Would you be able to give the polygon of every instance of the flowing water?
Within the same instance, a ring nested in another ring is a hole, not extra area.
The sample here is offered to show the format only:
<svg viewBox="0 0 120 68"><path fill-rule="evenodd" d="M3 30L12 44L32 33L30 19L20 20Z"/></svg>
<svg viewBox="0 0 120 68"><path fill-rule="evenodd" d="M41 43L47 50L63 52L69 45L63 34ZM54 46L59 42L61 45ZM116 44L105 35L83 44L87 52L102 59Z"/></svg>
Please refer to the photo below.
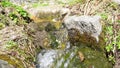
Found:
<svg viewBox="0 0 120 68"><path fill-rule="evenodd" d="M41 47L37 56L36 62L36 68L112 68L112 64L110 63L109 63L108 59L107 59L103 48L100 47L104 45L99 44L97 47L92 41L89 45L89 43L85 43L87 41L85 40L90 40L88 39L82 39L82 35L81 37L75 36L74 32L72 35L72 32L68 32L68 30L62 26L61 22L55 21L53 23L54 18L51 15L55 16L54 15L54 14L46 12L46 15L42 13L40 13L44 15L43 16L39 14L35 14L40 16L38 16L39 18L37 19L36 17L34 21L34 19L33 17L34 22L36 20L38 21L37 24L39 28L39 30L35 32L35 39L37 39L34 44ZM22 3L25 1L23 0L15 0L16 1L14 2L20 1L22 1L17 3ZM43 17L41 18L45 21L41 21L40 17ZM50 11L54 9L55 8L49 8L51 9ZM44 17L48 17L49 18L47 19ZM52 19L49 21L47 20L49 19ZM80 42L82 40L85 42ZM46 10L46 8L42 9L45 10ZM59 16L59 14L55 15L58 16ZM37 10L33 10L31 11L35 11ZM85 35L83 38L86 37ZM11 0L11 1L15 1L13 0ZM38 0L33 0L36 1ZM77 40L75 39L78 38ZM104 42L99 42L102 43ZM59 17L58 18L59 20ZM70 34L71 33L71 36ZM74 41L75 40L77 41Z"/></svg>

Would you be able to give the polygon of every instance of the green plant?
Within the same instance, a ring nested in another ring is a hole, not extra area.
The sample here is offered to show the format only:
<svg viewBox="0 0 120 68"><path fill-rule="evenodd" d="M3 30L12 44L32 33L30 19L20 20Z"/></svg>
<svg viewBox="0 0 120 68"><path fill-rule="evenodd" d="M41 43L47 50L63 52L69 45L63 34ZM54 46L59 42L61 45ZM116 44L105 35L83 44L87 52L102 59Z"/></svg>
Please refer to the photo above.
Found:
<svg viewBox="0 0 120 68"><path fill-rule="evenodd" d="M108 14L107 13L104 13L100 14L100 15L103 20L107 20L108 18Z"/></svg>
<svg viewBox="0 0 120 68"><path fill-rule="evenodd" d="M106 47L105 48L108 54L109 61L111 61L114 65L116 56L115 52L116 53L119 49L120 51L120 31L115 28L114 26L115 23L114 22L110 23L114 25L108 25L109 26L105 27L105 31L106 37L105 36ZM116 22L117 22L117 21L116 20Z"/></svg>
<svg viewBox="0 0 120 68"><path fill-rule="evenodd" d="M20 13L21 16L25 17L29 14L20 6L17 6L17 5L10 3L12 2L6 1L2 1L1 4L3 7L11 7L15 8L18 13Z"/></svg>
<svg viewBox="0 0 120 68"><path fill-rule="evenodd" d="M18 21L18 16L14 14L16 13L10 13L9 16L11 20L13 20L16 24Z"/></svg>
<svg viewBox="0 0 120 68"><path fill-rule="evenodd" d="M111 61L114 65L115 61L115 57L112 55L109 55L108 57L110 62Z"/></svg>
<svg viewBox="0 0 120 68"><path fill-rule="evenodd" d="M9 12L8 16L9 14L10 19L14 21L16 25L17 24L26 24L27 20L29 17L28 13L20 6L18 6L14 4L10 3L12 2L7 1L3 1L2 0L1 5L6 8L6 7L15 8L13 10L15 11ZM22 20L22 21L21 22L21 20Z"/></svg>
<svg viewBox="0 0 120 68"><path fill-rule="evenodd" d="M107 28L106 26L106 30L107 34L109 34L111 37L113 34L113 27L112 26L108 26Z"/></svg>
<svg viewBox="0 0 120 68"><path fill-rule="evenodd" d="M5 24L1 23L0 24L0 29L4 28L5 26Z"/></svg>
<svg viewBox="0 0 120 68"><path fill-rule="evenodd" d="M119 33L117 37L116 38L117 42L116 43L118 49L120 50L120 30Z"/></svg>
<svg viewBox="0 0 120 68"><path fill-rule="evenodd" d="M4 7L14 6L12 3L7 0L6 1L2 1L0 4Z"/></svg>
<svg viewBox="0 0 120 68"><path fill-rule="evenodd" d="M7 44L6 45L5 44L6 48L12 49L10 48L17 47L17 43L11 40L5 43Z"/></svg>
<svg viewBox="0 0 120 68"><path fill-rule="evenodd" d="M110 44L105 47L107 51L108 52L112 51L114 47L112 46L114 45Z"/></svg>
<svg viewBox="0 0 120 68"><path fill-rule="evenodd" d="M15 8L19 14L23 17L27 17L28 15L28 14L23 8L19 6L15 6Z"/></svg>
<svg viewBox="0 0 120 68"><path fill-rule="evenodd" d="M105 48L108 54L108 58L110 62L111 61L114 65L115 61L115 54L114 56L113 52L115 49L114 48L114 44L116 43L112 42L112 44L107 45Z"/></svg>

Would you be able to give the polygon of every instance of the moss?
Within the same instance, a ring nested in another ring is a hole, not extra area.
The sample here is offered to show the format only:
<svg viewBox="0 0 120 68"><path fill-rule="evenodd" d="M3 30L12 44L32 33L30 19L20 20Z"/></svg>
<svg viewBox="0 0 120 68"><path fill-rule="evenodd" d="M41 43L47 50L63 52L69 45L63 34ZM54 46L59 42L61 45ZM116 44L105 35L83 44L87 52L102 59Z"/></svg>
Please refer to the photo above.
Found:
<svg viewBox="0 0 120 68"><path fill-rule="evenodd" d="M82 63L85 68L90 67L103 68L112 68L112 64L110 63L109 62L107 58L106 57L105 53L103 52L94 50L88 47L82 46L80 46L79 50L83 53L85 57L85 61ZM103 62L104 62L104 63L103 64Z"/></svg>
<svg viewBox="0 0 120 68"><path fill-rule="evenodd" d="M74 68L72 67L79 68L89 68L93 67L98 68L112 68L112 64L110 63L106 57L104 52L98 51L84 45L79 44L82 45L74 49L70 49L70 51L62 56L63 59L64 57L64 61L63 61L61 66L60 67L60 68L64 68L64 64L67 63L67 62L69 59L68 68ZM83 52L84 58L86 60L82 61L80 59L78 53L80 51L82 54Z"/></svg>

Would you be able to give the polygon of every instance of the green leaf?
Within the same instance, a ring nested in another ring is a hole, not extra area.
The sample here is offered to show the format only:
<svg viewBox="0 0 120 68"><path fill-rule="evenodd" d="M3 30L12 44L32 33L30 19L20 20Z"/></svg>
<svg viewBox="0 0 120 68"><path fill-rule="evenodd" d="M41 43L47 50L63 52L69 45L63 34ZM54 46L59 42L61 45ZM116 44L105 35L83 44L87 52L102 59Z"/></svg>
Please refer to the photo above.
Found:
<svg viewBox="0 0 120 68"><path fill-rule="evenodd" d="M11 40L6 43L6 48L10 48L10 49L18 45L17 44L17 43Z"/></svg>
<svg viewBox="0 0 120 68"><path fill-rule="evenodd" d="M4 8L5 7L13 6L14 5L10 2L6 1L2 1L1 4Z"/></svg>
<svg viewBox="0 0 120 68"><path fill-rule="evenodd" d="M108 18L108 14L106 13L102 13L101 15L102 19L106 20Z"/></svg>
<svg viewBox="0 0 120 68"><path fill-rule="evenodd" d="M0 29L4 28L5 26L5 24L1 23L0 24Z"/></svg>
<svg viewBox="0 0 120 68"><path fill-rule="evenodd" d="M109 61L112 61L114 64L115 60L115 57L111 55L109 55Z"/></svg>
<svg viewBox="0 0 120 68"><path fill-rule="evenodd" d="M117 42L118 49L120 49L120 42Z"/></svg>
<svg viewBox="0 0 120 68"><path fill-rule="evenodd" d="M105 47L108 53L109 52L113 50L113 46L109 44L109 45Z"/></svg>

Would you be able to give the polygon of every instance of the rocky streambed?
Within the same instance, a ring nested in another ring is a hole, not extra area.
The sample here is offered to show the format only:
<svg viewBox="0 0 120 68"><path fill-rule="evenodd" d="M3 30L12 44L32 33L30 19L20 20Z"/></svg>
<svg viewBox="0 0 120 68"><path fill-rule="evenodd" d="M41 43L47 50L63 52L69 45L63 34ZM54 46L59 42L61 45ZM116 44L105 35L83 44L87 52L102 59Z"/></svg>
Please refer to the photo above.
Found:
<svg viewBox="0 0 120 68"><path fill-rule="evenodd" d="M72 16L74 15L66 17L66 15L71 11L67 8L64 8L60 6L59 7L57 6L53 8L52 9L53 5L52 6L48 6L33 8L25 8L28 13L32 15L30 17L31 21L29 23L22 25L7 25L0 30L0 56L1 61L0 62L0 67L5 68L6 64L9 68L56 68L112 68L112 64L109 62L107 57L106 56L104 48L104 43L102 29L102 25L100 21L100 16L94 16L82 15L76 16L78 15ZM7 19L7 23L8 22L14 23L12 22ZM4 15L4 13L1 18L1 20Z"/></svg>

